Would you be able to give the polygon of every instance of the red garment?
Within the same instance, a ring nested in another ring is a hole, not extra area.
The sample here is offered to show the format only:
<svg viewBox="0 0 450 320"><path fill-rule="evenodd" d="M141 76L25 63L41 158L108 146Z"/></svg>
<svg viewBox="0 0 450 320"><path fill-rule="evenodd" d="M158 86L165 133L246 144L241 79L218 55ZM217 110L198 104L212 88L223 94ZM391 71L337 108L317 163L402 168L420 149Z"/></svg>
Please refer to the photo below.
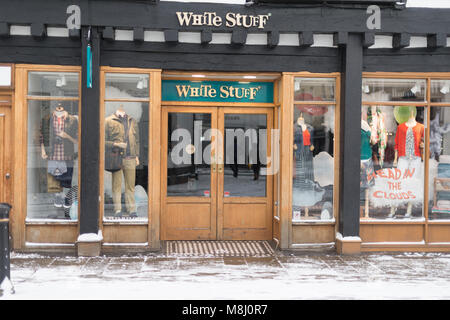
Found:
<svg viewBox="0 0 450 320"><path fill-rule="evenodd" d="M310 138L310 134L308 130L304 130L304 132L302 129L303 139L303 145L305 146L309 146L311 145Z"/></svg>
<svg viewBox="0 0 450 320"><path fill-rule="evenodd" d="M405 123L401 123L397 128L395 140L395 148L398 152L398 157L406 156L405 144L406 146L406 138L408 127ZM415 126L411 128L413 132L414 140L414 150L415 156L421 157L420 144L424 136L424 125L417 122Z"/></svg>

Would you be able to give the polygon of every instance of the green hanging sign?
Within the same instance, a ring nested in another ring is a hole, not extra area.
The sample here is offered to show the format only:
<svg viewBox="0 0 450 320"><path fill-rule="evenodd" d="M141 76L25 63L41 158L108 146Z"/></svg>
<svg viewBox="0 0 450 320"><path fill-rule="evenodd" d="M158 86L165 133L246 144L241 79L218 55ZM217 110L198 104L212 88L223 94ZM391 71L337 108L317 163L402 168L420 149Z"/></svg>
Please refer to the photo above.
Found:
<svg viewBox="0 0 450 320"><path fill-rule="evenodd" d="M230 102L253 103L273 103L273 82L249 82L227 81L199 81L177 80L162 80L162 101L169 101L205 102Z"/></svg>

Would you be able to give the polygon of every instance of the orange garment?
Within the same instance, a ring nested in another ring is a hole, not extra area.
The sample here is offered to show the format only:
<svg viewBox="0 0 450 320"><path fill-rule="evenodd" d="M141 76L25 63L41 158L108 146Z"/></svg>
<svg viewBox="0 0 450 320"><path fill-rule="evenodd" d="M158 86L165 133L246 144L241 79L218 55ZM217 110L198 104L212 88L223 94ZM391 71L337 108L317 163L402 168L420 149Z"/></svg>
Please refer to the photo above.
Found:
<svg viewBox="0 0 450 320"><path fill-rule="evenodd" d="M408 127L405 123L401 123L397 128L395 140L395 148L398 152L398 156L401 157L406 155L405 144L406 146L406 138ZM417 122L415 126L411 128L413 132L414 140L414 150L415 156L421 157L420 144L424 136L424 125Z"/></svg>
<svg viewBox="0 0 450 320"><path fill-rule="evenodd" d="M311 145L311 141L309 140L311 140L310 133L308 130L304 130L304 132L302 129L303 139L303 145L305 146L309 146Z"/></svg>

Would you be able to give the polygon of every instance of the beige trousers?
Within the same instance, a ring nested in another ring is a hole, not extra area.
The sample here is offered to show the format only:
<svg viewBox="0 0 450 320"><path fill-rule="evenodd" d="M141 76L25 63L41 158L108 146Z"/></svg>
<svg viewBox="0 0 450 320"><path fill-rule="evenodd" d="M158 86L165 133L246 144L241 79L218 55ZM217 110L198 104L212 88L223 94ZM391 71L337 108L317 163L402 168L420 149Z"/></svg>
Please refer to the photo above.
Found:
<svg viewBox="0 0 450 320"><path fill-rule="evenodd" d="M136 159L134 158L132 159L123 159L123 169L117 171L112 173L112 195L114 207L115 212L122 210L121 198L122 180L122 174L125 181L125 201L126 211L129 213L136 212L135 197L135 186L136 164Z"/></svg>

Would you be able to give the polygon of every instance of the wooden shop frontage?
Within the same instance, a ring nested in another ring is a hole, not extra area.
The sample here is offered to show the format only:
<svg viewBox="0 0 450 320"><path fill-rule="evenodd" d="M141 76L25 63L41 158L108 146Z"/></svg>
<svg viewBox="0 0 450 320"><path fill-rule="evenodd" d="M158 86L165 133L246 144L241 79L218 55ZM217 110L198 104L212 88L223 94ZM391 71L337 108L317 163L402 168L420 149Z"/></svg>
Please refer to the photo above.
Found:
<svg viewBox="0 0 450 320"><path fill-rule="evenodd" d="M28 252L61 251L83 255L160 250L165 240L267 240L280 250L335 250L342 254L372 251L450 251L450 30L450 9L406 8L398 1L327 1L327 6L321 1L259 1L246 5L144 1L74 1L70 7L60 1L23 1L19 5L0 0L0 201L12 204L10 223L13 250ZM377 4L379 13L366 8Z"/></svg>

